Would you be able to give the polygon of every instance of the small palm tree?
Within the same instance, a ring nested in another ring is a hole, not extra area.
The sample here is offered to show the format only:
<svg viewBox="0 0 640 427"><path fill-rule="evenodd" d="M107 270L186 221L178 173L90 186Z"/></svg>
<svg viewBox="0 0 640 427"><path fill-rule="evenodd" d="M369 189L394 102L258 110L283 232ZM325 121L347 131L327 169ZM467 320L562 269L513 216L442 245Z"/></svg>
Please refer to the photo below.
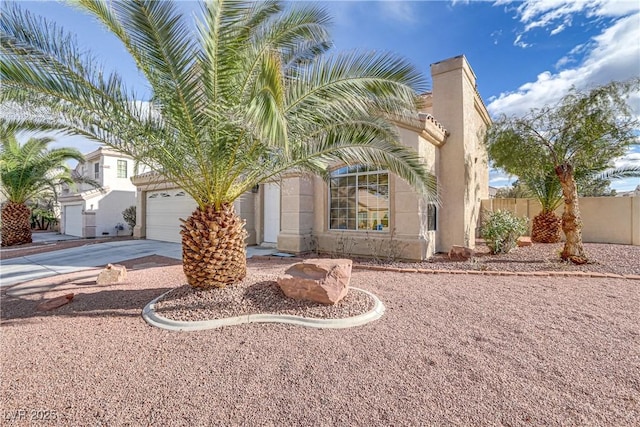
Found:
<svg viewBox="0 0 640 427"><path fill-rule="evenodd" d="M563 203L562 187L554 171L546 169L550 171L545 175L539 175L523 178L526 189L541 205L541 211L533 218L531 236L532 242L543 243L555 243L560 242L562 235L562 218L554 212ZM618 168L611 168L599 173L587 171L577 175L578 191L582 182L589 182L595 179L605 182L616 179L635 177L640 177L640 166L627 166Z"/></svg>
<svg viewBox="0 0 640 427"><path fill-rule="evenodd" d="M91 14L121 41L148 82L151 98L144 103L126 88L117 72L108 76L95 66L95 60L79 50L73 39L47 20L37 18L15 6L7 7L0 20L3 88L0 101L16 107L2 115L4 121L13 125L62 129L100 141L154 168L160 175L184 188L199 206L183 224L182 237L184 271L191 286L200 288L223 287L246 276L245 230L243 222L234 211L232 202L257 184L289 171L315 174L328 178L328 166L335 164L367 164L386 168L404 179L420 193L435 200L435 180L423 166L417 153L399 144L393 120L410 120L416 109L418 92L425 89L422 75L403 59L384 53L329 53L331 43L326 25L331 21L325 10L308 4L297 7L278 1L247 2L214 0L202 2L195 27L185 17L174 2L145 0L118 1L77 0L77 6Z"/></svg>
<svg viewBox="0 0 640 427"><path fill-rule="evenodd" d="M84 161L80 152L72 148L47 149L48 144L54 140L50 138L31 138L21 146L13 132L1 138L0 155L0 177L2 182L0 190L6 200L2 206L1 213L2 226L1 233L1 246L8 246L32 242L31 223L31 211L26 203L44 193L49 192L55 195L61 183L73 184L71 172L66 162L70 160Z"/></svg>
<svg viewBox="0 0 640 427"><path fill-rule="evenodd" d="M563 200L561 185L555 174L555 171L551 170L545 175L531 178L526 180L527 186L535 198L541 205L541 212L536 215L532 221L531 241L539 243L556 243L561 240L562 226L562 218L554 212L561 204Z"/></svg>

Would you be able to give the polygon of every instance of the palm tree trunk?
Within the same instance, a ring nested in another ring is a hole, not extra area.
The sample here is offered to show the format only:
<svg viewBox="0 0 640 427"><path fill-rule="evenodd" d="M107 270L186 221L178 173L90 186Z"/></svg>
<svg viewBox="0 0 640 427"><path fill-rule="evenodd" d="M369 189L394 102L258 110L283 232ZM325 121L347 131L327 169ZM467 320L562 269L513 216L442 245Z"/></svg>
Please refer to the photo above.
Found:
<svg viewBox="0 0 640 427"><path fill-rule="evenodd" d="M532 242L539 243L558 243L561 239L561 218L552 211L544 211L544 210L533 218L531 238Z"/></svg>
<svg viewBox="0 0 640 427"><path fill-rule="evenodd" d="M564 260L568 260L576 264L583 264L588 262L584 249L581 232L583 224L581 218L578 203L578 196L576 183L573 174L573 167L567 164L563 164L556 167L555 170L562 187L564 202L564 210L562 216L562 229L566 237L566 242L560 257Z"/></svg>
<svg viewBox="0 0 640 427"><path fill-rule="evenodd" d="M9 201L3 205L1 212L1 220L2 224L1 231L1 246L10 246L20 244L32 243L31 222L31 210L23 203L17 203Z"/></svg>
<svg viewBox="0 0 640 427"><path fill-rule="evenodd" d="M247 235L244 225L244 221L235 212L232 204L225 204L217 211L214 206L207 206L203 209L197 208L187 220L182 220L183 224L181 228L183 260L183 268L189 284L195 288L204 289L221 288L244 279L246 275L246 250L244 241Z"/></svg>

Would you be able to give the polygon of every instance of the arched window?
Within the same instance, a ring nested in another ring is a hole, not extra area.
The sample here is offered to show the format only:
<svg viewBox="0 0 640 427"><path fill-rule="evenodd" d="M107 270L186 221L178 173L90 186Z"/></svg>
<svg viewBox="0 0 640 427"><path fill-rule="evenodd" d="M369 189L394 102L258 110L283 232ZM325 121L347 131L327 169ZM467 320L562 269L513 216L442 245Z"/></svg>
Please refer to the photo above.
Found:
<svg viewBox="0 0 640 427"><path fill-rule="evenodd" d="M385 231L389 231L389 176L387 170L380 170L362 165L343 167L332 172L329 187L329 229L336 230Z"/></svg>

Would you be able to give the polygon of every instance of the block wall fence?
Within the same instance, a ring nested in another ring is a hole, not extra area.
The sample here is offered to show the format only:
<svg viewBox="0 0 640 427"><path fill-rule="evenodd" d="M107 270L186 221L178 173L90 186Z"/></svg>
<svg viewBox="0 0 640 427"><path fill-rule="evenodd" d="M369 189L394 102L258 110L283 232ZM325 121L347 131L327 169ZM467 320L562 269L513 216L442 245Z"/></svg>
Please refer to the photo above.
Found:
<svg viewBox="0 0 640 427"><path fill-rule="evenodd" d="M584 242L593 243L602 243L640 245L640 197L591 197L579 198L579 207L583 224L582 234ZM541 204L534 199L497 198L481 200L481 216L487 211L508 210L521 217L529 217L529 234L531 230L531 221L541 210ZM564 204L556 210L557 215L562 215Z"/></svg>

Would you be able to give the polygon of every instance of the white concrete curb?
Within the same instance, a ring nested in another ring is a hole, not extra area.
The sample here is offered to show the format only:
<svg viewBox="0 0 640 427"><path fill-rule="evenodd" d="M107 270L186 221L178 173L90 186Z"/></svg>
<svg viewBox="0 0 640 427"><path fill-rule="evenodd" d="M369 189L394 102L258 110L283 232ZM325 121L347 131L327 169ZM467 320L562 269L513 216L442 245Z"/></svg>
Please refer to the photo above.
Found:
<svg viewBox="0 0 640 427"><path fill-rule="evenodd" d="M333 319L326 319L312 318L290 315L266 314L253 314L227 318L202 321L179 321L168 319L157 314L154 309L156 304L167 292L154 299L145 306L142 312L142 316L147 323L160 328L175 331L190 331L203 330L249 323L281 323L318 328L345 328L363 325L378 319L382 316L385 310L385 306L374 294L359 288L351 287L350 290L364 293L374 301L373 309L365 313L347 318Z"/></svg>

